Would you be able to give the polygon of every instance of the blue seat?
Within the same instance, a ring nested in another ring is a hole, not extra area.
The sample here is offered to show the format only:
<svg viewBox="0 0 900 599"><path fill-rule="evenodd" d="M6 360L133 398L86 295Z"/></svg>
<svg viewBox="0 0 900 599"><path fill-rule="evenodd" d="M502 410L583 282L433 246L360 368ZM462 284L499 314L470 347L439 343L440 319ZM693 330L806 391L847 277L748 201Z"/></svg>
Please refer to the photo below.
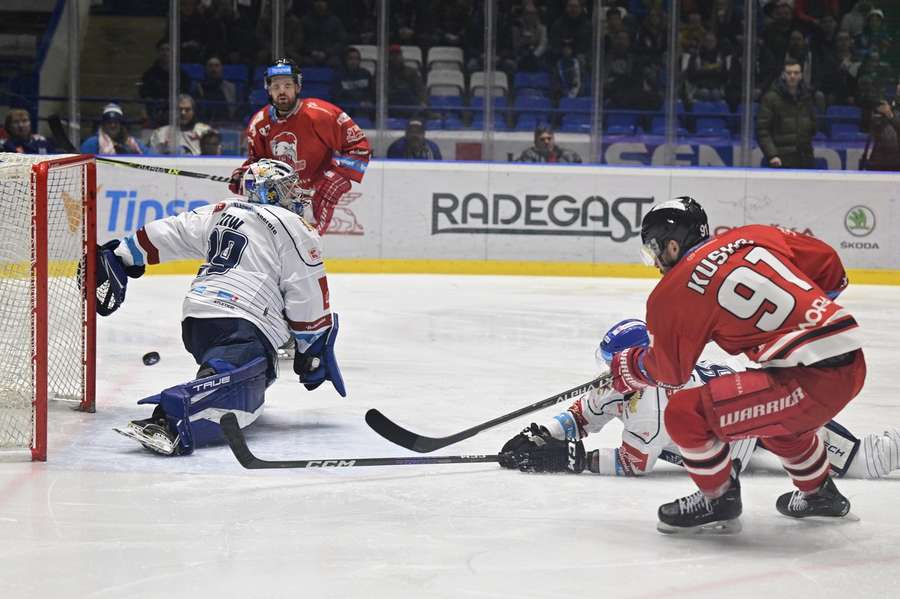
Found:
<svg viewBox="0 0 900 599"><path fill-rule="evenodd" d="M460 130L464 129L463 123L460 117L452 114L448 114L444 119L443 128L446 130Z"/></svg>
<svg viewBox="0 0 900 599"><path fill-rule="evenodd" d="M666 135L666 121L665 116L656 116L652 118L651 125L651 134L656 135ZM688 134L688 130L679 124L676 126L676 136L684 136Z"/></svg>
<svg viewBox="0 0 900 599"><path fill-rule="evenodd" d="M552 108L552 104L548 98L525 96L515 98L514 106L515 110L521 115L529 115L538 118L547 118Z"/></svg>
<svg viewBox="0 0 900 599"><path fill-rule="evenodd" d="M703 117L699 117L696 123L696 136L701 137L730 137L731 133L727 126L725 119L721 118Z"/></svg>
<svg viewBox="0 0 900 599"><path fill-rule="evenodd" d="M193 81L201 81L205 79L205 68L203 64L197 63L182 63L181 66L182 71Z"/></svg>
<svg viewBox="0 0 900 599"><path fill-rule="evenodd" d="M471 103L470 105L473 110L483 110L484 106L484 96L475 96L471 98ZM498 97L494 97L493 105L495 109L505 109L507 106L507 98L500 96Z"/></svg>
<svg viewBox="0 0 900 599"><path fill-rule="evenodd" d="M265 77L265 73L267 68L266 66L258 66L253 69L253 73L252 82L255 84L264 82Z"/></svg>
<svg viewBox="0 0 900 599"><path fill-rule="evenodd" d="M861 117L861 109L855 106L839 105L832 105L827 108L825 115L830 118L843 121L859 121Z"/></svg>
<svg viewBox="0 0 900 599"><path fill-rule="evenodd" d="M329 84L315 82L309 83L304 82L301 92L302 97L307 98L319 98L327 100L330 98L331 90Z"/></svg>
<svg viewBox="0 0 900 599"><path fill-rule="evenodd" d="M516 122L515 129L517 131L533 131L541 121L536 115L530 114L521 114Z"/></svg>
<svg viewBox="0 0 900 599"><path fill-rule="evenodd" d="M402 130L406 128L407 119L397 118L387 118L387 128L394 130Z"/></svg>
<svg viewBox="0 0 900 599"><path fill-rule="evenodd" d="M590 122L586 122L568 119L568 114L564 119L562 124L559 130L562 132L579 133L590 133L591 129L591 125Z"/></svg>
<svg viewBox="0 0 900 599"><path fill-rule="evenodd" d="M725 114L730 112L728 105L723 101L696 101L692 107L692 112L696 113Z"/></svg>
<svg viewBox="0 0 900 599"><path fill-rule="evenodd" d="M251 105L257 108L269 103L269 99L268 92L263 89L255 89L250 92L249 101Z"/></svg>
<svg viewBox="0 0 900 599"><path fill-rule="evenodd" d="M425 124L426 130L442 130L444 127L442 119L428 119Z"/></svg>
<svg viewBox="0 0 900 599"><path fill-rule="evenodd" d="M564 112L580 112L589 113L592 109L593 100L589 97L579 97L573 98L565 97L560 99L559 104L559 109Z"/></svg>
<svg viewBox="0 0 900 599"><path fill-rule="evenodd" d="M835 141L865 141L868 137L866 133L861 132L858 125L854 123L833 123L831 126L831 139Z"/></svg>
<svg viewBox="0 0 900 599"><path fill-rule="evenodd" d="M308 83L321 83L330 84L334 78L334 70L329 67L308 67L301 70L303 83L305 85Z"/></svg>
<svg viewBox="0 0 900 599"><path fill-rule="evenodd" d="M513 80L513 87L517 90L521 88L528 88L544 90L549 90L551 86L551 80L549 72L539 71L541 72L524 72L520 71L515 73Z"/></svg>
<svg viewBox="0 0 900 599"><path fill-rule="evenodd" d="M359 116L353 118L354 122L362 129L371 129L375 127L371 119L365 116Z"/></svg>
<svg viewBox="0 0 900 599"><path fill-rule="evenodd" d="M452 115L459 116L464 106L462 96L430 96L428 102L430 108L434 111L439 112L447 116Z"/></svg>
<svg viewBox="0 0 900 599"><path fill-rule="evenodd" d="M248 67L243 64L223 64L223 78L226 80L236 82L248 82Z"/></svg>

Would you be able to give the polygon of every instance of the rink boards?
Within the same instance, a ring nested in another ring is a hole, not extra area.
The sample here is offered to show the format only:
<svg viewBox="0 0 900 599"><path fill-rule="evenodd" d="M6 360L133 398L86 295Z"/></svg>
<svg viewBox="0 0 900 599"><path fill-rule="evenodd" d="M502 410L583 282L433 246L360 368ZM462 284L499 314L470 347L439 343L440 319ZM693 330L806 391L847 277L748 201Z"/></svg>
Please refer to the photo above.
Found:
<svg viewBox="0 0 900 599"><path fill-rule="evenodd" d="M856 282L900 283L900 240L894 232L900 228L900 177L891 174L696 168L642 168L498 163L376 161L371 162L364 180L341 200L324 243L331 271L638 276L655 276L654 270L641 266L638 251L641 218L654 203L689 194L705 206L714 233L750 223L774 224L819 237L837 249ZM155 174L101 163L98 178L98 237L104 240L133 232L146 222L220 200L229 195L223 184L194 178ZM143 158L143 163L227 176L241 161L233 158ZM168 265L157 272L194 272L197 263Z"/></svg>

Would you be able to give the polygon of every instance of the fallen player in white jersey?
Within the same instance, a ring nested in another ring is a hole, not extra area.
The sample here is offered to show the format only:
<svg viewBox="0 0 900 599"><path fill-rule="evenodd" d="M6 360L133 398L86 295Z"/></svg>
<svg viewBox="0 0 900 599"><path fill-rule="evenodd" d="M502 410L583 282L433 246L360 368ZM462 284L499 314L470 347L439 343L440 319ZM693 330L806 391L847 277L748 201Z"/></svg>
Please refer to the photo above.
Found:
<svg viewBox="0 0 900 599"><path fill-rule="evenodd" d="M277 348L292 339L295 345L294 370L309 391L329 380L341 396L347 395L333 351L338 329L338 315L332 315L319 235L301 216L305 206L294 169L281 161L265 159L252 164L244 174L245 197L237 197L146 224L132 236L110 242L98 249L98 313L108 316L124 301L128 277L141 276L145 265L179 259L201 258L205 261L185 297L182 312L182 340L200 367L195 380L172 387L137 403L156 405L150 418L133 422L116 431L141 443L146 448L165 455L186 455L198 447L222 440L219 418L228 411L235 414L242 428L250 424L262 413L265 389L277 378Z"/></svg>
<svg viewBox="0 0 900 599"><path fill-rule="evenodd" d="M536 472L564 471L579 472L584 470L603 475L638 476L650 473L659 459L681 466L682 459L678 448L671 440L665 428L663 415L668 399L667 390L657 387L651 387L626 396L610 389L594 390L577 399L569 408L541 426L533 423L505 444L501 450L500 464L504 467ZM840 477L865 478L881 478L900 468L900 431L892 428L882 434L870 433L859 439L832 420L819 433L825 444L833 475ZM600 368L606 370L612 355L631 347L649 345L645 322L631 318L616 324L605 335L596 353ZM614 419L620 419L624 425L621 445L616 448L601 448L585 453L582 440L590 434L598 432ZM686 388L701 385L720 375L735 372L731 367L702 361L695 366ZM744 470L751 462L751 454L764 447L756 438L731 443L731 458L739 458Z"/></svg>

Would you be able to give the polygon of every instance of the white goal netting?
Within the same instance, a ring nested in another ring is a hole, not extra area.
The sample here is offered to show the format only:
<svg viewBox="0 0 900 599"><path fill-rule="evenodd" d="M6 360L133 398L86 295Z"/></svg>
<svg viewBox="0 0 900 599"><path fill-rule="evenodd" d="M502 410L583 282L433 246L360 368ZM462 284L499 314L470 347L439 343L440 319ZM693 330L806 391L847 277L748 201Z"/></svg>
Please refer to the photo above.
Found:
<svg viewBox="0 0 900 599"><path fill-rule="evenodd" d="M0 153L0 449L31 449L35 459L43 459L39 452L46 447L46 398L75 401L84 409L93 410L92 384L88 389L88 378L94 371L86 366L93 358L87 335L94 318L88 318L80 282L80 264L88 240L87 207L93 200L88 173L93 167L91 159L82 157L33 156ZM40 384L41 364L46 364L47 385ZM46 238L42 235L44 221L46 225ZM43 340L42 330L46 330L46 346Z"/></svg>

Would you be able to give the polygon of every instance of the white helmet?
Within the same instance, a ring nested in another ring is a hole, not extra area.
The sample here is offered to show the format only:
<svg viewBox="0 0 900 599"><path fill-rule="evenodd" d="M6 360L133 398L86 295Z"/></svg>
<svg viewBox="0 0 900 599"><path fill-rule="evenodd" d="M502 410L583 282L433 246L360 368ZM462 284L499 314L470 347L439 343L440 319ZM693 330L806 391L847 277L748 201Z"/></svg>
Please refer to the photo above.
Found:
<svg viewBox="0 0 900 599"><path fill-rule="evenodd" d="M304 196L298 185L299 176L289 164L278 160L270 159L261 159L247 168L244 173L242 183L244 194L251 203L270 204L278 205L296 212L302 215L304 205L310 200Z"/></svg>

